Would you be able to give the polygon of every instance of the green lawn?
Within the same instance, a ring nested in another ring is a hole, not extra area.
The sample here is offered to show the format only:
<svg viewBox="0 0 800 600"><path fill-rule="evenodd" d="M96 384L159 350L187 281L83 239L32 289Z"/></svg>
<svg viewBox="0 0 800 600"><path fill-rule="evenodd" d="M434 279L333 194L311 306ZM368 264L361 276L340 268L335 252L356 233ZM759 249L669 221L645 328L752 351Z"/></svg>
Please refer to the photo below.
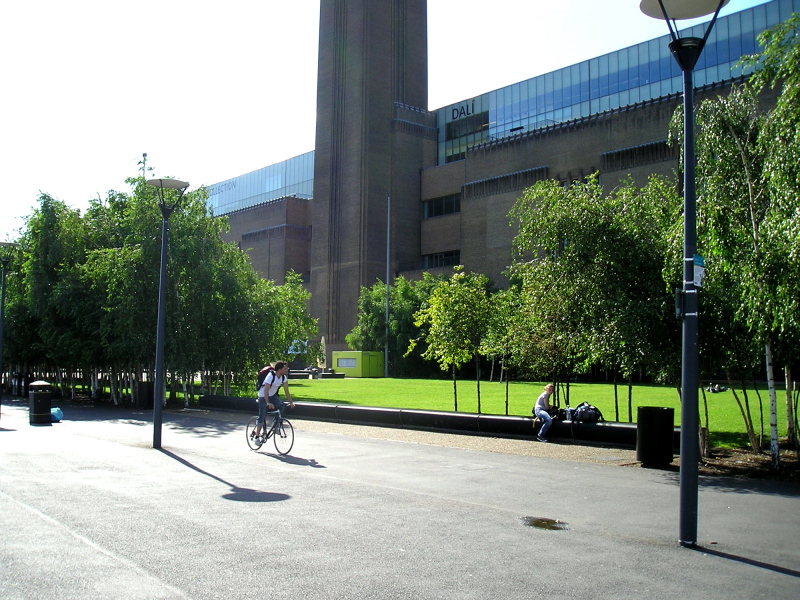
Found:
<svg viewBox="0 0 800 600"><path fill-rule="evenodd" d="M310 401L385 407L449 411L454 410L453 385L451 380L362 378L289 380L290 391L294 399ZM746 446L747 442L743 420L731 390L720 393L707 395L711 441L715 446ZM614 384L594 383L570 384L570 405L574 406L585 401L598 407L607 421L615 421ZM637 406L654 406L675 408L675 425L680 425L680 404L677 390L673 387L654 385L635 385L632 396L632 421L636 421ZM509 415L530 416L532 407L545 384L539 382L511 382L508 387ZM481 413L505 414L506 383L481 381ZM476 381L458 380L458 412L477 412ZM778 423L780 436L786 436L785 395L781 388L778 397ZM628 422L627 387L622 385L617 388L619 396L619 421ZM769 400L765 385L760 390L763 407L765 435L768 440ZM748 393L757 432L760 426L757 417L759 409L758 398L751 388ZM702 393L700 399L701 424L705 425Z"/></svg>

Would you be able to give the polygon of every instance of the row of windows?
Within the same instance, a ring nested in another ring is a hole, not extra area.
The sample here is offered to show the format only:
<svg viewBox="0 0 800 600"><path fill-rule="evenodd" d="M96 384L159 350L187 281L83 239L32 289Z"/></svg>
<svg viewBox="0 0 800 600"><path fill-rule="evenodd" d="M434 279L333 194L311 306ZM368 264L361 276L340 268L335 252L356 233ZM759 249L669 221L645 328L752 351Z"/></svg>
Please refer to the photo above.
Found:
<svg viewBox="0 0 800 600"><path fill-rule="evenodd" d="M227 181L216 184L209 188L209 201L215 215L222 215L280 198L291 196L302 198L311 198L313 194L314 151L263 168Z"/></svg>
<svg viewBox="0 0 800 600"><path fill-rule="evenodd" d="M427 269L441 267L455 266L461 264L460 250L455 250L455 251L436 253L423 256L423 269Z"/></svg>
<svg viewBox="0 0 800 600"><path fill-rule="evenodd" d="M439 164L464 159L467 148L491 139L497 139L679 92L682 88L682 75L668 48L669 35L652 40L496 90L467 101L448 106L437 111L439 135ZM757 34L785 20L793 11L800 11L800 0L774 0L718 19L695 69L695 85L699 87L740 76L742 71L736 66L740 56L758 51ZM707 23L683 31L682 36L703 36ZM487 129L483 115L489 112Z"/></svg>
<svg viewBox="0 0 800 600"><path fill-rule="evenodd" d="M422 213L422 218L426 219L460 212L461 194L454 194L429 200L423 202Z"/></svg>

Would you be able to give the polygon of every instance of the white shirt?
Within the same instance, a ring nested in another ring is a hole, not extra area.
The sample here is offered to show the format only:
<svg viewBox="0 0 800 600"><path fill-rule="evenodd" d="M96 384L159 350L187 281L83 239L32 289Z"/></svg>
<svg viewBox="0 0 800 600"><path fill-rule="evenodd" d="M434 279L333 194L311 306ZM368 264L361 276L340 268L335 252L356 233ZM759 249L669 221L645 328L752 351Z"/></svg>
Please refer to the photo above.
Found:
<svg viewBox="0 0 800 600"><path fill-rule="evenodd" d="M268 373L264 381L264 385L259 389L258 394L259 398L266 397L268 398L277 394L280 388L286 380L286 376L278 376L275 371L270 373ZM269 390L267 394L267 389Z"/></svg>

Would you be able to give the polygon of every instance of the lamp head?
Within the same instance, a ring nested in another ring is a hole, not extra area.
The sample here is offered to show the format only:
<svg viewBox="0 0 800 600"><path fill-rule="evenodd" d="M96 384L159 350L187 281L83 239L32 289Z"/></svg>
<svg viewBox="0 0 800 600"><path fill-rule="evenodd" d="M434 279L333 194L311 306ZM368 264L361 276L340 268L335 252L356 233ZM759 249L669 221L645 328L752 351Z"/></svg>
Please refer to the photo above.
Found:
<svg viewBox="0 0 800 600"><path fill-rule="evenodd" d="M156 188L159 196L159 205L165 218L177 207L185 191L191 185L187 182L168 178L160 178L158 179L151 179L146 181L147 184ZM164 194L165 189L177 190L177 197L172 204L167 204Z"/></svg>
<svg viewBox="0 0 800 600"><path fill-rule="evenodd" d="M3 267L7 267L10 261L10 252L3 252L0 256L0 263L2 263ZM19 244L14 242L0 242L0 247L5 247L9 248L11 252L20 246Z"/></svg>
<svg viewBox="0 0 800 600"><path fill-rule="evenodd" d="M720 8L728 4L729 0L641 0L640 5L640 10L646 15L650 17L662 20L681 20L697 18L712 14Z"/></svg>
<svg viewBox="0 0 800 600"><path fill-rule="evenodd" d="M161 189L165 188L170 189L185 190L191 184L179 180L168 178L162 178L158 179L151 179L146 181L147 184L155 187Z"/></svg>

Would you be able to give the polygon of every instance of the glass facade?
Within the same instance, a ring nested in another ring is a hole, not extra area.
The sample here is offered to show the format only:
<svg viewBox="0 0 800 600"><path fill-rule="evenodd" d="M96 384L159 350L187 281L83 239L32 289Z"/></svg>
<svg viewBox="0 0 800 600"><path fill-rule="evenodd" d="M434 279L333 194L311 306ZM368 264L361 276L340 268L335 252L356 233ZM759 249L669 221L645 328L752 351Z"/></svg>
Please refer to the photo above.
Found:
<svg viewBox="0 0 800 600"><path fill-rule="evenodd" d="M214 214L218 216L288 196L307 198L313 197L314 151L307 153L219 183L209 186L209 202Z"/></svg>
<svg viewBox="0 0 800 600"><path fill-rule="evenodd" d="M646 101L682 91L682 74L668 48L669 34L661 37L526 80L437 110L438 146L438 164L464 159L468 148L477 144L501 139L568 121ZM738 77L744 73L736 65L742 55L758 52L757 36L763 31L785 20L794 12L800 12L800 0L775 0L718 19L694 72L694 85L698 87ZM707 23L683 30L680 36L703 37Z"/></svg>

